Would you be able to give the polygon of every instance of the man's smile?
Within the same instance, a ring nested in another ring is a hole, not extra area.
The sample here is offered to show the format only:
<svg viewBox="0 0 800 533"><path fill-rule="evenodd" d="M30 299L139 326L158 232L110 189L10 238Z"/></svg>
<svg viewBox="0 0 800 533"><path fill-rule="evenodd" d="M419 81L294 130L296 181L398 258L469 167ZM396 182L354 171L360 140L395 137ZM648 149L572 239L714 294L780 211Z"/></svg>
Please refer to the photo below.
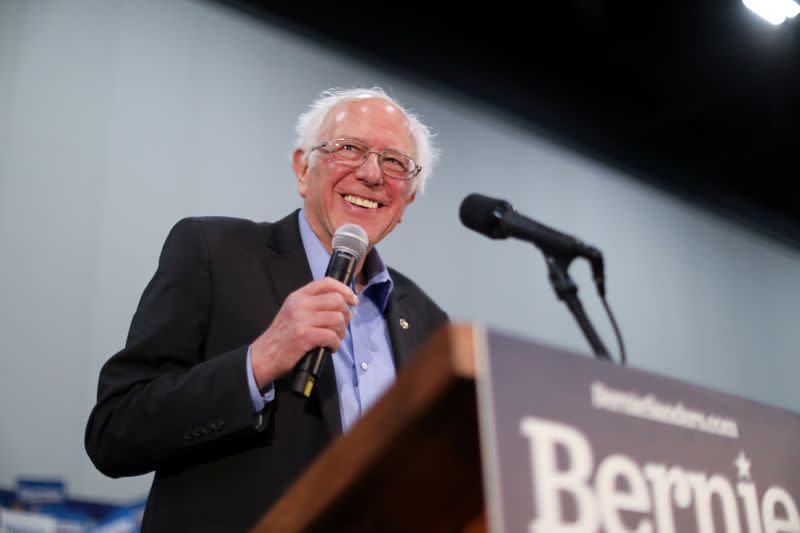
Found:
<svg viewBox="0 0 800 533"><path fill-rule="evenodd" d="M372 200L359 196L351 194L346 194L342 196L345 201L352 204L363 208L372 209L376 209L382 205L379 202Z"/></svg>

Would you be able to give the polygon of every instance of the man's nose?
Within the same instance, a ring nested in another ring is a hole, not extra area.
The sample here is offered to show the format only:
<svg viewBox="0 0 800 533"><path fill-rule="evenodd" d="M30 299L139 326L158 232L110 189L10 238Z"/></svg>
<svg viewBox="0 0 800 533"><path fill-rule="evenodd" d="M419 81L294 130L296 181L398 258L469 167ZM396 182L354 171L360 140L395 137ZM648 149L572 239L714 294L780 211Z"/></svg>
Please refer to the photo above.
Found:
<svg viewBox="0 0 800 533"><path fill-rule="evenodd" d="M380 166L380 158L378 154L374 152L370 152L365 161L356 169L355 176L369 185L380 185L383 181L383 173Z"/></svg>

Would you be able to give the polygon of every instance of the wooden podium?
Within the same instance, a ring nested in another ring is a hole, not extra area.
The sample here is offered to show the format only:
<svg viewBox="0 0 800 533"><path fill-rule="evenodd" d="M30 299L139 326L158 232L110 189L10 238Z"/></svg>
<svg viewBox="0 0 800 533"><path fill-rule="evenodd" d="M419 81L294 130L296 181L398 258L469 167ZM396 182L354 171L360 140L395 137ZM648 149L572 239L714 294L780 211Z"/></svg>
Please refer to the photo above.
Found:
<svg viewBox="0 0 800 533"><path fill-rule="evenodd" d="M486 531L478 431L475 374L476 331L470 326L452 324L443 328L430 339L399 374L396 382L387 392L350 430L331 444L256 525L254 532L344 531L351 532L467 531L472 532Z"/></svg>
<svg viewBox="0 0 800 533"><path fill-rule="evenodd" d="M531 340L464 325L449 325L435 334L400 372L396 384L344 435L332 443L263 518L254 531L442 532L491 531L498 533L525 531L616 531L796 533L800 531L800 464L796 447L800 439L800 414L636 369L621 367Z"/></svg>

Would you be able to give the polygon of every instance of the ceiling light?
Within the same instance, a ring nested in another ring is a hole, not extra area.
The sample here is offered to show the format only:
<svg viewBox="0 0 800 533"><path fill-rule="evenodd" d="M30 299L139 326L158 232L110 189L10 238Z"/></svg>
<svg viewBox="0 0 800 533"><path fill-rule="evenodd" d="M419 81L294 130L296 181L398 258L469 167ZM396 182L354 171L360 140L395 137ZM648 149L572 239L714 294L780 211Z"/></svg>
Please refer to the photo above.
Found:
<svg viewBox="0 0 800 533"><path fill-rule="evenodd" d="M793 0L742 0L745 6L758 15L772 24L777 25L782 23L788 18L794 18L800 11L800 5Z"/></svg>

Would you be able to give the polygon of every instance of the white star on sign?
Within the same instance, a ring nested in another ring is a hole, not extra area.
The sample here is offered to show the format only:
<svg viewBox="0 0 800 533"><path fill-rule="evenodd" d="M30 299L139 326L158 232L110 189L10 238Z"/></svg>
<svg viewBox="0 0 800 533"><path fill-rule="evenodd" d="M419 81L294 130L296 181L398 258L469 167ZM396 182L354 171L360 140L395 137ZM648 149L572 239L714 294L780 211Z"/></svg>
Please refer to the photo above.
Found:
<svg viewBox="0 0 800 533"><path fill-rule="evenodd" d="M745 455L743 451L740 451L734 463L738 471L738 475L739 479L751 479L750 472L751 462Z"/></svg>

